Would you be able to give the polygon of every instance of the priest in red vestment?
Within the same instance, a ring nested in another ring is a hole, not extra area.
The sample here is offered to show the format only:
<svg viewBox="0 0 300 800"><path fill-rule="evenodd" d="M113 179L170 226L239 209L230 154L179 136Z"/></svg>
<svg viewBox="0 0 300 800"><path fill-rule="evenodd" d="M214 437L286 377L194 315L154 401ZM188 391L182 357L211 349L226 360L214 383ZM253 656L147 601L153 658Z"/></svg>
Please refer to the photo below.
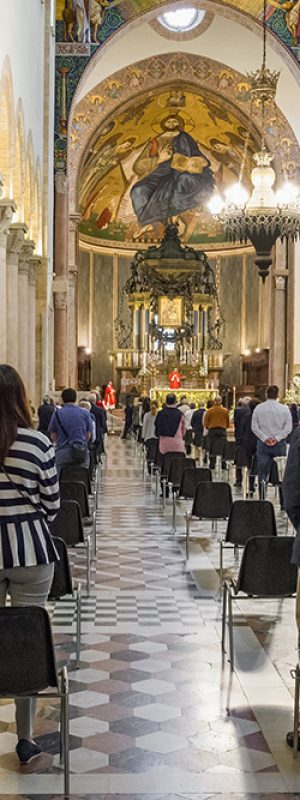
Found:
<svg viewBox="0 0 300 800"><path fill-rule="evenodd" d="M104 401L105 408L109 411L115 408L116 404L116 392L112 382L110 380L105 390Z"/></svg>
<svg viewBox="0 0 300 800"><path fill-rule="evenodd" d="M177 367L175 367L175 368L169 375L169 383L170 389L175 390L179 389L181 386L182 375L179 372Z"/></svg>

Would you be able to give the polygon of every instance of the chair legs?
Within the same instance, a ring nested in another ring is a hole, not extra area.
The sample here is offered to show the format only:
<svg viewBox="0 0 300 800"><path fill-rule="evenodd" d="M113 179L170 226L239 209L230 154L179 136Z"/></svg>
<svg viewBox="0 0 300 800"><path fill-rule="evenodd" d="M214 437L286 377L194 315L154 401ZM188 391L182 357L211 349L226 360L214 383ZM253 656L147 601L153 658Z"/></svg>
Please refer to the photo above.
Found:
<svg viewBox="0 0 300 800"><path fill-rule="evenodd" d="M224 654L225 650L225 645L226 625L227 607L227 603L228 587L226 582L223 587L223 592L222 613L222 640L221 638L222 651Z"/></svg>
<svg viewBox="0 0 300 800"><path fill-rule="evenodd" d="M81 639L81 615L82 601L81 588L81 584L79 583L77 588L76 603L76 669L79 669L80 661Z"/></svg>
<svg viewBox="0 0 300 800"><path fill-rule="evenodd" d="M189 540L190 534L190 523L191 517L189 512L187 510L186 515L186 562L189 558L190 550L190 538Z"/></svg>
<svg viewBox="0 0 300 800"><path fill-rule="evenodd" d="M223 542L221 539L220 544L220 558L219 562L220 578L220 583L222 587L223 581Z"/></svg>
<svg viewBox="0 0 300 800"><path fill-rule="evenodd" d="M176 531L176 507L177 495L176 491L173 491L172 496L172 524L173 532L175 535Z"/></svg>
<svg viewBox="0 0 300 800"><path fill-rule="evenodd" d="M162 481L162 501L163 511L165 511L166 507L166 488L167 482L166 478L163 478Z"/></svg>
<svg viewBox="0 0 300 800"><path fill-rule="evenodd" d="M94 558L96 558L97 550L96 529L96 511L94 511L93 516L93 525L92 529L93 541L93 554Z"/></svg>
<svg viewBox="0 0 300 800"><path fill-rule="evenodd" d="M61 712L61 759L64 764L64 794L65 798L68 798L70 794L70 775L69 752L69 698L68 677L66 667L63 667L60 674L60 690Z"/></svg>
<svg viewBox="0 0 300 800"><path fill-rule="evenodd" d="M300 684L300 666L298 663L296 667L291 673L291 674L295 681L294 706L294 729L293 752L293 757L297 759L298 753L298 748L299 726L299 706Z"/></svg>
<svg viewBox="0 0 300 800"><path fill-rule="evenodd" d="M89 534L86 538L86 588L87 594L89 597L90 593L90 586L91 564L91 542Z"/></svg>
<svg viewBox="0 0 300 800"><path fill-rule="evenodd" d="M229 654L230 668L232 673L234 670L234 652L233 629L233 599L230 586L225 581L223 588L222 618L222 635L221 644L223 654L226 650L226 630L227 614L228 616L228 622L229 644Z"/></svg>

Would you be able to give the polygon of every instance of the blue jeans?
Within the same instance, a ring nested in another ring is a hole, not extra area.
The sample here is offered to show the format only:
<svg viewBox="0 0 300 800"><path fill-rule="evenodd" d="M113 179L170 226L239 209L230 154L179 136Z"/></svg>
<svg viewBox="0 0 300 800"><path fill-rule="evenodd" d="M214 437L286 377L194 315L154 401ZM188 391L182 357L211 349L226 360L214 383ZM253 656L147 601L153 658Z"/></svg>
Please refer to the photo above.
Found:
<svg viewBox="0 0 300 800"><path fill-rule="evenodd" d="M284 456L286 453L286 441L285 439L273 446L269 446L258 440L257 449L257 462L258 474L259 492L261 496L262 491L261 482L268 481L272 467L273 459L278 456Z"/></svg>
<svg viewBox="0 0 300 800"><path fill-rule="evenodd" d="M58 475L58 477L63 466L70 465L74 465L74 461L72 457L72 445L67 445L55 449L55 458ZM87 448L85 456L85 461L79 465L86 468L89 468L90 460L90 454L88 448Z"/></svg>

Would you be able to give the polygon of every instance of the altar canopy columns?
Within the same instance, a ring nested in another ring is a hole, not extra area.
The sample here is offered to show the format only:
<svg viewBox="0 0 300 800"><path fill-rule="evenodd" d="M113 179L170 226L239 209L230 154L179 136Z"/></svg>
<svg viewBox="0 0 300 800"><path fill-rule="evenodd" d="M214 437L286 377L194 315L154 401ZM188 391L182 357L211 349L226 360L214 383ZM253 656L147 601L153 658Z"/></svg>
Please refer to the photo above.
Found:
<svg viewBox="0 0 300 800"><path fill-rule="evenodd" d="M54 367L55 383L56 389L62 389L67 385L68 371L68 348L67 325L68 293L67 265L68 261L68 185L65 173L58 173L55 178L55 243L54 254L55 260L54 264L55 272L55 276L53 284L54 300Z"/></svg>
<svg viewBox="0 0 300 800"><path fill-rule="evenodd" d="M149 337L150 315L150 306L147 302L144 305L144 348L148 353L149 351Z"/></svg>
<svg viewBox="0 0 300 800"><path fill-rule="evenodd" d="M202 348L202 338L203 334L202 333L202 309L201 305L197 302L193 304L194 326L193 325L194 334L194 350L199 352Z"/></svg>
<svg viewBox="0 0 300 800"><path fill-rule="evenodd" d="M134 302L133 311L133 348L137 350L140 348L140 304L136 301Z"/></svg>
<svg viewBox="0 0 300 800"><path fill-rule="evenodd" d="M29 374L29 315L32 313L29 307L29 272L31 263L30 260L33 255L35 244L32 240L24 241L20 254L18 269L18 316L19 320L18 331L18 363L20 373L27 387L28 386Z"/></svg>
<svg viewBox="0 0 300 800"><path fill-rule="evenodd" d="M13 200L5 198L0 198L0 359L3 364L7 359L7 236L8 230L12 222L12 218L13 214L16 210L16 206ZM2 182L0 179L0 195L1 191Z"/></svg>
<svg viewBox="0 0 300 800"><path fill-rule="evenodd" d="M203 350L206 350L207 345L208 323L208 305L203 303L202 308L202 346Z"/></svg>
<svg viewBox="0 0 300 800"><path fill-rule="evenodd" d="M6 286L7 328L6 355L6 359L7 363L18 369L19 365L18 357L19 337L19 314L18 291L18 275L19 255L23 246L25 234L27 233L27 226L23 223L13 223L8 231L7 240L7 282Z"/></svg>
<svg viewBox="0 0 300 800"><path fill-rule="evenodd" d="M272 288L270 324L271 325L270 338L269 384L275 384L279 387L280 395L284 395L286 390L288 366L287 359L287 283L289 274L288 267L288 248L287 243L278 241L275 247L276 256L272 268L271 276L268 280L272 280Z"/></svg>
<svg viewBox="0 0 300 800"><path fill-rule="evenodd" d="M78 228L81 217L80 213L73 213L69 219L69 229L68 254L69 258L68 277L68 316L67 320L68 330L68 385L73 387L77 386L78 378L78 370L77 366L78 358L78 255L79 251L78 236Z"/></svg>

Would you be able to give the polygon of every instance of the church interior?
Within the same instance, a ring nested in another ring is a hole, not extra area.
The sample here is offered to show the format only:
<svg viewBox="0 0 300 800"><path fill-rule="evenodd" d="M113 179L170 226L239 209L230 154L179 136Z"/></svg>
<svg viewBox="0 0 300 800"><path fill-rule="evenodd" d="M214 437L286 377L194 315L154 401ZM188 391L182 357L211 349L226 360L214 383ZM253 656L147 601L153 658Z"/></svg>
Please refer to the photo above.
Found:
<svg viewBox="0 0 300 800"><path fill-rule="evenodd" d="M67 547L74 588L61 599L49 595L48 605L58 669L67 664L69 689L68 781L61 756L59 702L51 697L39 700L33 735L42 755L24 765L17 763L14 703L3 684L5 654L0 655L0 798L53 800L58 797L141 800L229 800L274 800L300 796L298 723L300 674L294 590L277 596L249 591L244 605L233 592L243 554L239 543L224 556L225 585L218 554L227 529L229 511L193 520L194 494L183 500L159 462L150 462L143 434L143 415L126 440L126 407L139 404L140 414L168 406L171 391L194 411L220 401L228 416L228 444L235 442L234 456L216 450L210 463L214 485L226 484L233 503L270 503L278 539L294 541L299 529L282 502L282 461L275 481L262 479L263 490L253 494L249 463L237 459L238 438L234 412L252 399L264 402L268 387L278 387L279 405L296 409L295 429L300 425L300 0L22 0L1 0L0 13L0 364L16 369L26 387L35 426L40 431L37 411L44 402L61 409L61 392L72 386L83 405L94 391L107 418L102 454L91 471L89 527L83 518L82 541L91 564L85 581L85 549ZM1 514L3 470L1 444L3 426L0 420L0 606L4 606L1 587L6 578L1 554L8 527ZM186 445L187 466L209 471L206 450ZM222 650L222 626L226 596L228 590L229 646ZM79 612L82 620L80 655L77 648ZM76 587L84 581L79 611ZM277 453L286 465L287 450Z"/></svg>

